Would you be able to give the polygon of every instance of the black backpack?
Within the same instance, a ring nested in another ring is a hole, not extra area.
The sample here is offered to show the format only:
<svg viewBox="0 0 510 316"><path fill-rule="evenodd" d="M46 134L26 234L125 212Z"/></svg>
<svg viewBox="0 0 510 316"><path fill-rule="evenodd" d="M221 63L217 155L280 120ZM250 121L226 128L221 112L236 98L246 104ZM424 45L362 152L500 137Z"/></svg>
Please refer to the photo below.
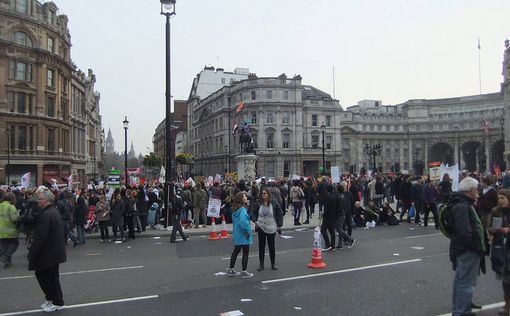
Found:
<svg viewBox="0 0 510 316"><path fill-rule="evenodd" d="M375 193L378 194L384 194L384 192L385 192L383 183L379 181L376 181L375 188Z"/></svg>
<svg viewBox="0 0 510 316"><path fill-rule="evenodd" d="M56 206L60 214L63 221L66 221L70 219L70 206L68 202L67 201L59 200L56 204Z"/></svg>

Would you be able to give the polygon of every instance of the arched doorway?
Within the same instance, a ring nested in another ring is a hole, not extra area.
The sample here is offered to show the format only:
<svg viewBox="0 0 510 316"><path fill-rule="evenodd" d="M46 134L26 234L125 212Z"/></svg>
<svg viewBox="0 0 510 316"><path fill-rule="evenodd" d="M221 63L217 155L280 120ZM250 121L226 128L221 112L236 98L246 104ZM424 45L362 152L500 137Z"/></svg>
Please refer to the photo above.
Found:
<svg viewBox="0 0 510 316"><path fill-rule="evenodd" d="M506 170L506 163L504 159L504 142L503 140L499 140L492 146L491 155L492 159L491 164L491 171L493 171L498 165L500 169L501 170Z"/></svg>
<svg viewBox="0 0 510 316"><path fill-rule="evenodd" d="M442 143L437 143L432 146L430 151L429 162L441 162L444 164L453 165L454 163L454 150L449 144L440 142Z"/></svg>
<svg viewBox="0 0 510 316"><path fill-rule="evenodd" d="M465 143L461 146L461 150L462 160L461 169L467 170L471 172L476 171L485 171L485 160L486 160L484 147L477 141L470 141Z"/></svg>

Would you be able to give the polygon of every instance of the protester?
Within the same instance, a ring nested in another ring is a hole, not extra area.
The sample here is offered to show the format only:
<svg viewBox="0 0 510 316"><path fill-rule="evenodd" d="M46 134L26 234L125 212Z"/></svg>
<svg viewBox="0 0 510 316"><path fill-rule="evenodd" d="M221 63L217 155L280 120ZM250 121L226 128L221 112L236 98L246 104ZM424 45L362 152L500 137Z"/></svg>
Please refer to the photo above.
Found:
<svg viewBox="0 0 510 316"><path fill-rule="evenodd" d="M171 222L173 227L172 228L170 239L170 243L176 243L176 234L178 230L183 240L184 241L188 240L184 233L181 222L181 217L184 211L185 207L183 199L181 195L182 193L182 189L177 187L175 194L172 199L172 206L170 209ZM170 190L173 191L173 188Z"/></svg>
<svg viewBox="0 0 510 316"><path fill-rule="evenodd" d="M283 225L283 216L281 208L279 204L272 200L271 196L272 192L266 187L260 191L260 203L258 206L258 210L252 213L252 219L256 226L256 231L258 232L259 252L259 266L256 270L260 271L264 269L265 247L267 241L272 270L277 270L275 263L275 237L277 232L281 235L281 228Z"/></svg>
<svg viewBox="0 0 510 316"><path fill-rule="evenodd" d="M15 206L16 202L15 196L13 192L8 192L3 195L0 204L0 259L6 268L12 265L11 258L19 246L18 231L16 227L16 223L19 219L19 217Z"/></svg>
<svg viewBox="0 0 510 316"><path fill-rule="evenodd" d="M208 197L206 191L203 189L201 183L196 183L196 189L193 193L193 201L194 221L195 221L194 225L195 229L200 227L200 219L202 219L203 225L207 225L206 208L207 210Z"/></svg>
<svg viewBox="0 0 510 316"><path fill-rule="evenodd" d="M64 229L60 214L54 206L54 194L48 190L38 193L38 204L41 210L41 214L39 220L36 225L34 239L28 255L29 266L29 270L35 270L35 275L41 288L45 295L46 300L40 307L46 312L51 312L64 309L65 307L62 290L59 279L59 264L66 262L66 252L65 243L62 237L64 234Z"/></svg>
<svg viewBox="0 0 510 316"><path fill-rule="evenodd" d="M245 192L238 192L234 197L233 206L235 210L233 214L233 238L234 248L231 255L229 268L227 270L227 276L235 276L241 274L241 277L245 278L249 278L253 276L253 273L248 272L247 269L249 253L249 248L253 241L251 233L250 219L247 212L246 206L249 201ZM237 257L242 248L243 253L242 258L242 272L240 273L234 269Z"/></svg>
<svg viewBox="0 0 510 316"><path fill-rule="evenodd" d="M73 243L73 247L76 247L79 243L78 239L74 235L70 230L70 224L72 207L67 198L65 192L61 191L58 195L58 200L56 206L61 215L64 227L64 240L67 245L68 237Z"/></svg>
<svg viewBox="0 0 510 316"><path fill-rule="evenodd" d="M498 193L492 186L492 180L490 176L482 177L481 183L481 187L479 193L479 197L477 205L478 206L477 210L481 220L484 227L488 227L488 224L490 224L487 219L493 209L497 204L497 197Z"/></svg>
<svg viewBox="0 0 510 316"><path fill-rule="evenodd" d="M76 228L77 232L77 237L79 244L84 245L85 243L85 234L84 227L87 221L88 213L88 208L85 201L87 197L85 189L82 189L81 193L76 200L76 204L74 208L73 216L74 224Z"/></svg>
<svg viewBox="0 0 510 316"><path fill-rule="evenodd" d="M293 207L294 225L301 225L300 221L300 217L302 208L302 202L304 198L304 193L302 189L300 188L298 180L294 180L292 188L290 190L290 199L291 197Z"/></svg>
<svg viewBox="0 0 510 316"><path fill-rule="evenodd" d="M111 216L112 228L114 237L117 241L118 234L117 236L117 231L120 230L120 234L121 240L119 241L125 241L124 234L124 228L123 230L124 225L125 205L120 192L117 188L114 193L113 201L111 207Z"/></svg>
<svg viewBox="0 0 510 316"><path fill-rule="evenodd" d="M475 206L475 202L478 197L478 181L470 177L465 177L459 184L459 192L453 193L448 203L450 208L451 228L450 253L450 258L455 275L452 294L452 315L455 316L465 315L467 313L471 313L473 292L476 286L478 275L480 268L485 273L485 265L480 263L484 257L486 251L485 246L484 228L478 216Z"/></svg>
<svg viewBox="0 0 510 316"><path fill-rule="evenodd" d="M497 205L492 211L488 218L489 227L488 228L488 232L492 238L491 264L493 271L495 271L497 279L502 281L505 306L499 311L499 315L510 315L510 273L508 266L510 263L509 257L506 253L510 254L510 243L504 241L506 240L510 231L510 189L500 189L497 195Z"/></svg>
<svg viewBox="0 0 510 316"><path fill-rule="evenodd" d="M96 205L96 209L95 212L97 220L99 224L100 233L101 237L101 243L110 242L108 223L110 219L110 209L109 205L106 201L105 195L99 195L99 201Z"/></svg>

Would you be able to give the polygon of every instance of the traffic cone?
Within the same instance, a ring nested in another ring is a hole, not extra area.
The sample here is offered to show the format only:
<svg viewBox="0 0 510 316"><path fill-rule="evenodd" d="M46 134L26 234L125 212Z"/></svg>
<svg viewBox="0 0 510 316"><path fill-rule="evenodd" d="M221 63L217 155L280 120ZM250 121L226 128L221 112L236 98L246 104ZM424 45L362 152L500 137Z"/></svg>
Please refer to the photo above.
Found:
<svg viewBox="0 0 510 316"><path fill-rule="evenodd" d="M215 218L213 218L215 217L211 218L211 231L208 240L219 240L220 238L217 233L216 231Z"/></svg>
<svg viewBox="0 0 510 316"><path fill-rule="evenodd" d="M222 215L222 228L220 236L221 239L225 239L229 238L229 235L227 231L226 222L224 215Z"/></svg>
<svg viewBox="0 0 510 316"><path fill-rule="evenodd" d="M320 229L319 227L316 227L314 231L314 240L312 252L312 257L311 262L307 265L309 268L318 269L322 269L326 267L325 261L324 263L322 259L322 255L321 242L322 244Z"/></svg>

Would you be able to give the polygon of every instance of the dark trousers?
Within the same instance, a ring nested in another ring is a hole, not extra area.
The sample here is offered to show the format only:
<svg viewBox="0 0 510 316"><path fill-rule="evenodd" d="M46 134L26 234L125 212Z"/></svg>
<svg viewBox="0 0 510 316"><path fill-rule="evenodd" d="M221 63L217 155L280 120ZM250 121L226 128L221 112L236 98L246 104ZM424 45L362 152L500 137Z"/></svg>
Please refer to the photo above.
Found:
<svg viewBox="0 0 510 316"><path fill-rule="evenodd" d="M54 305L58 305L60 306L64 305L63 295L59 279L59 266L58 264L50 268L42 270L36 270L35 275L41 288L45 295L46 300L51 301Z"/></svg>
<svg viewBox="0 0 510 316"><path fill-rule="evenodd" d="M65 220L64 222L63 220L64 228L64 238L66 245L67 243L68 238L70 238L74 245L75 244L79 244L79 242L77 238L70 229L70 226L69 221Z"/></svg>
<svg viewBox="0 0 510 316"><path fill-rule="evenodd" d="M134 217L132 216L126 216L125 218L128 230L128 238L135 239L134 221Z"/></svg>
<svg viewBox="0 0 510 316"><path fill-rule="evenodd" d="M314 214L315 203L307 201L305 201L305 206L307 218L307 222L309 219L309 217L313 214Z"/></svg>
<svg viewBox="0 0 510 316"><path fill-rule="evenodd" d="M0 255L5 257L10 261L12 256L17 249L19 245L19 241L18 238L4 238L0 239Z"/></svg>
<svg viewBox="0 0 510 316"><path fill-rule="evenodd" d="M264 265L265 249L266 243L266 239L268 245L269 251L269 255L271 263L271 265L275 265L275 239L276 233L269 234L265 233L262 229L258 229L259 252L259 259L260 265Z"/></svg>
<svg viewBox="0 0 510 316"><path fill-rule="evenodd" d="M407 211L408 213L408 211L411 206L411 202L410 200L402 199L401 202L402 207L402 211L400 215L400 221L402 221L403 217L404 216ZM407 220L408 223L412 222L411 221L411 219L408 215Z"/></svg>
<svg viewBox="0 0 510 316"><path fill-rule="evenodd" d="M437 206L435 203L431 203L427 205L425 205L424 210L424 226L428 226L428 216L431 211L434 219L435 227L438 228L439 228L438 216L437 211Z"/></svg>
<svg viewBox="0 0 510 316"><path fill-rule="evenodd" d="M147 214L143 214L145 215L139 215L139 219L141 224L141 227L142 231L145 231L147 226Z"/></svg>
<svg viewBox="0 0 510 316"><path fill-rule="evenodd" d="M416 225L417 224L421 222L420 215L424 210L424 204L421 202L414 202L415 212L415 217L414 221Z"/></svg>
<svg viewBox="0 0 510 316"><path fill-rule="evenodd" d="M175 242L176 238L176 234L178 230L183 240L186 240L186 237L183 230L182 226L180 222L180 217L179 215L175 216L174 214L172 222L172 226L173 226L170 238L170 242Z"/></svg>
<svg viewBox="0 0 510 316"><path fill-rule="evenodd" d="M344 230L346 230L348 235L351 236L352 236L353 220L352 213L349 211L347 211L346 214L346 216L344 224ZM346 241L345 238L344 241Z"/></svg>
<svg viewBox="0 0 510 316"><path fill-rule="evenodd" d="M321 234L322 234L325 241L325 248L334 247L335 247L335 222L323 221L322 225L321 226ZM328 231L331 237L331 241L330 243L330 238L328 235Z"/></svg>
<svg viewBox="0 0 510 316"><path fill-rule="evenodd" d="M109 239L109 232L108 225L108 221L99 221L99 225L101 237L102 240Z"/></svg>
<svg viewBox="0 0 510 316"><path fill-rule="evenodd" d="M243 251L242 260L242 271L246 271L247 269L249 253L249 245L235 245L230 260L230 268L233 269L235 265L237 257L242 248Z"/></svg>
<svg viewBox="0 0 510 316"><path fill-rule="evenodd" d="M120 231L120 235L123 240L124 238L124 228L123 230L124 223L119 223L113 222L112 228L113 232L114 238L117 238L117 233L118 229Z"/></svg>
<svg viewBox="0 0 510 316"><path fill-rule="evenodd" d="M349 243L352 239L343 229L344 224L346 219L346 217L344 214L343 216L339 216L335 224L337 233L338 231L339 237L339 243L338 247L341 247L342 245L342 240L349 241ZM332 244L332 247L335 247L334 241Z"/></svg>

